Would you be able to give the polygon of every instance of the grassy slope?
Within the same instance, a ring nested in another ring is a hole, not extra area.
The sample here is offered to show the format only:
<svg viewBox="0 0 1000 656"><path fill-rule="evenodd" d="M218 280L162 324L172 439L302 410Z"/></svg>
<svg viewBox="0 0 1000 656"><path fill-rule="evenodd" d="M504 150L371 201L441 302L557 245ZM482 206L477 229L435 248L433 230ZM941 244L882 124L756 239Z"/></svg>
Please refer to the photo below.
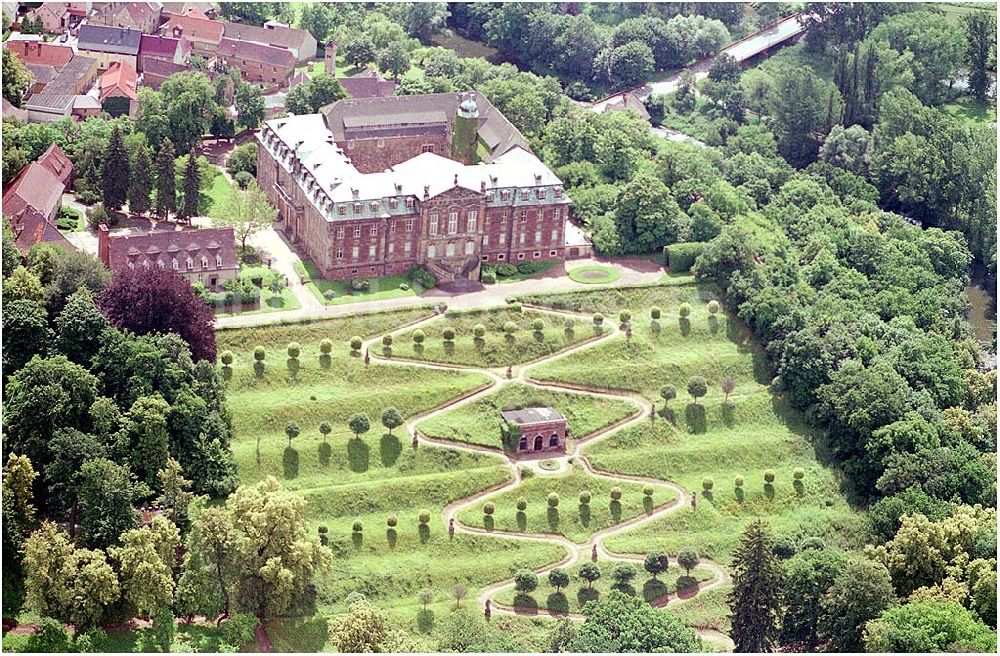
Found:
<svg viewBox="0 0 1000 656"><path fill-rule="evenodd" d="M533 476L527 479L517 488L489 498L496 508L491 521L483 514L482 505L467 510L459 515L459 520L468 525L522 533L549 533L560 534L575 542L582 543L594 532L651 511L656 507L673 500L674 494L666 488L658 488L650 499L644 498L641 484L616 482L591 476L575 466L565 474L554 476ZM551 510L547 505L547 496L553 492L559 495L560 502L557 508ZM623 490L622 499L616 504L611 502L610 491L615 485ZM579 493L585 490L591 492L591 502L585 506L579 503ZM516 500L523 496L529 503L523 514L516 510Z"/></svg>
<svg viewBox="0 0 1000 656"><path fill-rule="evenodd" d="M486 367L498 367L531 361L556 352L594 336L593 328L577 321L573 331L565 331L564 318L525 309L518 311L504 307L490 310L455 313L447 313L445 317L421 328L425 334L425 341L419 347L412 342L412 330L400 331L394 335L393 355L412 359ZM456 338L450 345L443 340L443 330L449 327L455 330ZM510 320L517 324L517 331L511 336L503 334L503 325ZM474 336L474 326L481 323L486 329L486 336L479 341ZM535 333L531 327L533 321L540 318L545 324L542 333Z"/></svg>
<svg viewBox="0 0 1000 656"><path fill-rule="evenodd" d="M218 347L234 351L235 360L230 377L229 400L237 433L233 446L243 482L253 482L271 474L306 497L308 519L312 527L327 526L337 566L317 584L317 618L287 620L271 628L276 643L315 649L326 648L326 616L343 610L345 595L357 589L405 620L420 588L429 587L444 599L453 586L462 583L473 593L479 586L508 577L520 567L539 567L563 557L565 551L557 546L458 535L450 542L439 512L450 502L510 478L510 472L497 457L437 448L412 449L398 430L389 436L377 422L382 409L392 404L406 416L426 410L487 382L480 374L373 365L366 369L361 358L348 353L351 335L370 336L428 315L426 310L418 309L292 325L220 331ZM353 440L345 422L353 412L366 412L372 418L372 431ZM252 350L257 343L267 348L266 371L259 379L252 370ZM303 349L294 376L286 363L285 346L294 339ZM282 427L289 420L297 421L303 430L289 451ZM319 356L319 340L329 337L335 345L328 362ZM335 425L326 448L317 427L324 418ZM434 517L425 532L418 529L417 514L426 507ZM395 539L387 534L386 517L398 515ZM356 520L362 522L363 532L355 538L351 527Z"/></svg>
<svg viewBox="0 0 1000 656"><path fill-rule="evenodd" d="M630 402L605 399L599 399L581 394L541 389L517 383L506 386L473 403L457 408L419 424L418 429L427 436L501 448L499 432L500 411L526 407L549 406L557 408L567 418L571 436L584 437L631 415L637 409Z"/></svg>
<svg viewBox="0 0 1000 656"><path fill-rule="evenodd" d="M584 604L607 594L612 590L617 590L630 594L639 594L648 602L667 596L671 597L677 592L679 579L683 579L681 587L686 596L692 592L691 588L701 582L711 580L713 576L711 571L704 568L693 569L689 578L685 577L684 570L672 568L665 574L660 574L655 581L643 569L641 563L632 563L637 573L630 585L624 588L617 586L611 574L618 562L605 560L597 563L601 571L601 578L591 587L577 575L579 567L568 569L571 579L569 587L557 592L554 587L550 586L546 577L540 577L538 588L530 594L519 593L512 588L505 589L497 597L498 603L530 609L534 608L558 612L580 612Z"/></svg>
<svg viewBox="0 0 1000 656"><path fill-rule="evenodd" d="M690 544L717 561L728 562L742 527L754 517L764 516L777 532L795 537L819 535L832 542L848 545L855 541L860 519L839 495L837 474L816 460L823 443L781 399L772 397L765 385L771 374L765 355L740 323L721 315L712 323L704 299L711 297L711 290L688 287L633 290L620 294L617 300L633 310L634 335L630 344L623 337L534 370L538 379L590 383L613 388L634 389L662 406L657 390L668 382L678 388L678 398L669 407L675 424L661 419L649 425L622 431L586 450L594 468L673 480L699 491L703 477L714 478L714 497L702 496L696 512L686 509L607 542L610 550L643 553L657 547L673 553ZM560 299L563 303L587 311L610 311L615 292L601 292ZM687 380L697 374L709 380L709 394L694 405L686 393ZM689 324L681 327L675 307L681 299L693 303ZM737 389L726 405L719 384L724 375L734 377ZM653 303L664 309L659 332L651 330L648 309ZM763 489L763 470L773 468L778 476L773 490ZM807 470L803 485L798 489L792 485L792 470L798 466ZM736 475L745 476L744 500L736 499L733 482Z"/></svg>

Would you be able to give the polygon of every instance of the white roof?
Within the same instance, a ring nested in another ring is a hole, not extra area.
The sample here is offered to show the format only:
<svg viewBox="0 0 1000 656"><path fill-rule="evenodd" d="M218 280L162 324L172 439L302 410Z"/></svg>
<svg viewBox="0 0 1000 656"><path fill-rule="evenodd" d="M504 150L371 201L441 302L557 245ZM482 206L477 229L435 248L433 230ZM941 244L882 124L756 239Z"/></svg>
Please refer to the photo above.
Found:
<svg viewBox="0 0 1000 656"><path fill-rule="evenodd" d="M370 201L395 196L412 196L423 198L425 185L430 198L457 186L478 192L485 189L562 185L557 176L532 153L516 147L489 163L466 165L433 153L423 153L383 172L364 174L355 169L349 158L333 140L321 114L309 114L271 120L265 123L298 157L305 170L309 172L332 202ZM263 145L267 148L267 137L263 130L260 136Z"/></svg>

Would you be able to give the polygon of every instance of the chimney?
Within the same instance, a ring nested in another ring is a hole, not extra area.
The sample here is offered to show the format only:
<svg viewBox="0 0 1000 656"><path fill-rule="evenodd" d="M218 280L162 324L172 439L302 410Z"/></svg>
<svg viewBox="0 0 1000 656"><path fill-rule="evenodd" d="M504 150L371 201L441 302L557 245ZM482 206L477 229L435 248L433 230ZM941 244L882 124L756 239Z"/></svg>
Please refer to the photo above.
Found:
<svg viewBox="0 0 1000 656"><path fill-rule="evenodd" d="M425 200L429 198L429 185L424 185L423 197Z"/></svg>
<svg viewBox="0 0 1000 656"><path fill-rule="evenodd" d="M486 190L486 182L487 181L483 180L481 182L481 192L485 192Z"/></svg>
<svg viewBox="0 0 1000 656"><path fill-rule="evenodd" d="M102 223L98 227L98 242L99 258L106 267L110 268L109 237L108 226Z"/></svg>

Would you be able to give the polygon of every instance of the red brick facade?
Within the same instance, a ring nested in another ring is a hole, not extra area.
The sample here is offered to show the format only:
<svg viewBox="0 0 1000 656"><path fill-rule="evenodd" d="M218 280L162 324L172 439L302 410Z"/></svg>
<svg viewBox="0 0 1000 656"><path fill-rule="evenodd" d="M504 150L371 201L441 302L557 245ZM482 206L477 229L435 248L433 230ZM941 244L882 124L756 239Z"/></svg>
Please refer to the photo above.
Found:
<svg viewBox="0 0 1000 656"><path fill-rule="evenodd" d="M438 133L413 136L400 136L388 138L374 138L348 139L345 144L345 152L359 171L363 173L377 173L417 156L424 152L431 152L447 157L452 149L443 125Z"/></svg>
<svg viewBox="0 0 1000 656"><path fill-rule="evenodd" d="M524 456L540 453L565 452L566 440L569 436L569 432L566 419L552 408L527 408L520 410L503 411L501 415L505 421L518 427L521 435L516 445L515 455Z"/></svg>

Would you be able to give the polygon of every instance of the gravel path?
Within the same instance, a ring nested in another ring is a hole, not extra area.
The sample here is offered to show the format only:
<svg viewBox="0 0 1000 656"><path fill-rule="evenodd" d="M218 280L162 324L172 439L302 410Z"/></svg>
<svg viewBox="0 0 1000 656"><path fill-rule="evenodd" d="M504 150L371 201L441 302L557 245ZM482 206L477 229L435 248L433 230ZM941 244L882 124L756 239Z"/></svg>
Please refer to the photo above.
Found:
<svg viewBox="0 0 1000 656"><path fill-rule="evenodd" d="M612 338L622 331L613 324L604 335L532 362L512 367L512 377L508 379L503 371L477 367L391 359L376 355L374 347L381 343L381 335L368 339L361 350L370 349L372 361L382 366L413 366L441 370L458 370L483 374L490 380L482 388L423 413L411 417L403 424L407 434L419 443L470 452L491 454L504 462L511 472L511 479L463 499L456 500L444 508L442 518L446 528L453 520L456 532L478 535L491 535L499 538L560 545L567 553L560 561L535 570L542 577L553 569L585 562L596 548L599 559L618 561L642 562L643 555L612 552L603 545L607 539L675 512L690 504L691 494L683 487L670 481L601 471L594 468L583 453L583 446L601 441L628 427L647 421L655 406L639 394L540 381L530 377L531 369L568 357ZM637 410L627 418L572 442L572 446L565 455L547 458L560 464L558 470L546 471L538 467L539 460L514 459L496 448L428 437L417 431L417 425L426 420L475 402L504 386L515 383L612 399L629 401ZM535 475L546 476L559 475L569 470L575 463L592 476L619 482L650 483L672 490L675 498L647 513L595 532L583 543L577 543L557 534L529 534L480 528L461 523L457 517L462 511L480 504L486 499L518 487L522 482L521 467L530 467ZM702 558L700 565L713 573L711 580L651 601L653 607L668 607L685 602L730 580L726 570L716 562ZM514 586L513 580L509 579L483 587L476 596L476 602L481 608L489 599L493 613L537 615L542 613L582 621L585 617L578 613L559 613L537 610L523 610L499 604L493 599L498 593ZM716 630L696 628L697 635L731 652L734 646L730 637ZM550 314L570 315L589 322L590 316L533 306L534 310ZM438 320L438 315L411 324L413 328ZM671 566L678 566L675 558L670 558Z"/></svg>

